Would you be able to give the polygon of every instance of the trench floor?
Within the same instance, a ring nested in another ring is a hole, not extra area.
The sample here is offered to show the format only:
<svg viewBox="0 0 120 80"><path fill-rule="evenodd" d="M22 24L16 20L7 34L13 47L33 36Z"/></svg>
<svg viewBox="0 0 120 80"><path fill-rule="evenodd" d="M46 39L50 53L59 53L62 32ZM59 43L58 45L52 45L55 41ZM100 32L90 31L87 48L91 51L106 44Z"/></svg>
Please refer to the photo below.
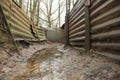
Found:
<svg viewBox="0 0 120 80"><path fill-rule="evenodd" d="M46 43L42 44L36 44L32 45L28 48L26 48L21 51L21 55L18 56L17 53L14 53L15 54L11 57L10 57L1 63L0 80L120 80L120 61L118 61L102 56L98 55L94 53L90 53L90 54L80 51L74 49L70 47L64 48L64 46L63 44L53 43ZM12 55L12 52L10 52L11 53Z"/></svg>

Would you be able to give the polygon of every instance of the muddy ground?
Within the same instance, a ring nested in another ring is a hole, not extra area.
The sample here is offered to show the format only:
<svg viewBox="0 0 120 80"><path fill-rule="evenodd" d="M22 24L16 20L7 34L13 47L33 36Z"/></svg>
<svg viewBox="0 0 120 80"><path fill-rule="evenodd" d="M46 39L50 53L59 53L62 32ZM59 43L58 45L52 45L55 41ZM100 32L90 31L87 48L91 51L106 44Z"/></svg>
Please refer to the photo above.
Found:
<svg viewBox="0 0 120 80"><path fill-rule="evenodd" d="M120 80L120 61L115 60L102 56L92 53L87 53L76 50L70 47L66 47L65 49L63 44L53 43L41 43L39 44L34 44L21 50L20 54L19 56L17 52L12 52L8 50L10 49L4 50L0 50L0 80Z"/></svg>

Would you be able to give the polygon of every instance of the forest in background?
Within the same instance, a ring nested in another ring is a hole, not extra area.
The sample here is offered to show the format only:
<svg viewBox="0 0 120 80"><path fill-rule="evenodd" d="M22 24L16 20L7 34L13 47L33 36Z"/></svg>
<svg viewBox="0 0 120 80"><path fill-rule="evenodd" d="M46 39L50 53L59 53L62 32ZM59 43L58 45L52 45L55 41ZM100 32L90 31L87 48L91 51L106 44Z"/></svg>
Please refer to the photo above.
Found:
<svg viewBox="0 0 120 80"><path fill-rule="evenodd" d="M66 6L65 7L66 3L66 0L14 0L14 2L16 2L26 13L34 23L38 26L54 28L58 28L62 26L63 23L64 25L65 20ZM77 0L71 0L71 8L72 8L74 4L76 1Z"/></svg>

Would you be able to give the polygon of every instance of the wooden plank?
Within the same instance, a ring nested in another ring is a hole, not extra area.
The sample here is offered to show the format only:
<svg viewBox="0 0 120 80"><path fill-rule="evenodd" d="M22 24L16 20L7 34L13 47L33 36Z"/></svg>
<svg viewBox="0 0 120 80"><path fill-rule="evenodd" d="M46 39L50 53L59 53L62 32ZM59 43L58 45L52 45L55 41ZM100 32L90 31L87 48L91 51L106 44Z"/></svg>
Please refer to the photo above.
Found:
<svg viewBox="0 0 120 80"><path fill-rule="evenodd" d="M107 57L115 59L120 60L120 55L112 54L105 52L93 51L93 52L104 56L108 56Z"/></svg>

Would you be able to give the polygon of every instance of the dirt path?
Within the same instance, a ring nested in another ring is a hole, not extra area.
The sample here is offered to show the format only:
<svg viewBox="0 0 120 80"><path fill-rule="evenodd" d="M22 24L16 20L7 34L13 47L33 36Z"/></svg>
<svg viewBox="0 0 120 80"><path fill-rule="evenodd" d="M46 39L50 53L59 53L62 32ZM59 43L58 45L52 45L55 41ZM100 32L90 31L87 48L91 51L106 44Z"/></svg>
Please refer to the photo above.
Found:
<svg viewBox="0 0 120 80"><path fill-rule="evenodd" d="M69 47L65 49L63 48L64 46L63 44L51 43L46 43L42 44L38 44L32 45L28 48L21 51L21 56L14 54L14 56L7 59L1 63L0 80L120 80L120 65L119 61L116 61L93 53L91 54L84 53L77 50L73 49Z"/></svg>

